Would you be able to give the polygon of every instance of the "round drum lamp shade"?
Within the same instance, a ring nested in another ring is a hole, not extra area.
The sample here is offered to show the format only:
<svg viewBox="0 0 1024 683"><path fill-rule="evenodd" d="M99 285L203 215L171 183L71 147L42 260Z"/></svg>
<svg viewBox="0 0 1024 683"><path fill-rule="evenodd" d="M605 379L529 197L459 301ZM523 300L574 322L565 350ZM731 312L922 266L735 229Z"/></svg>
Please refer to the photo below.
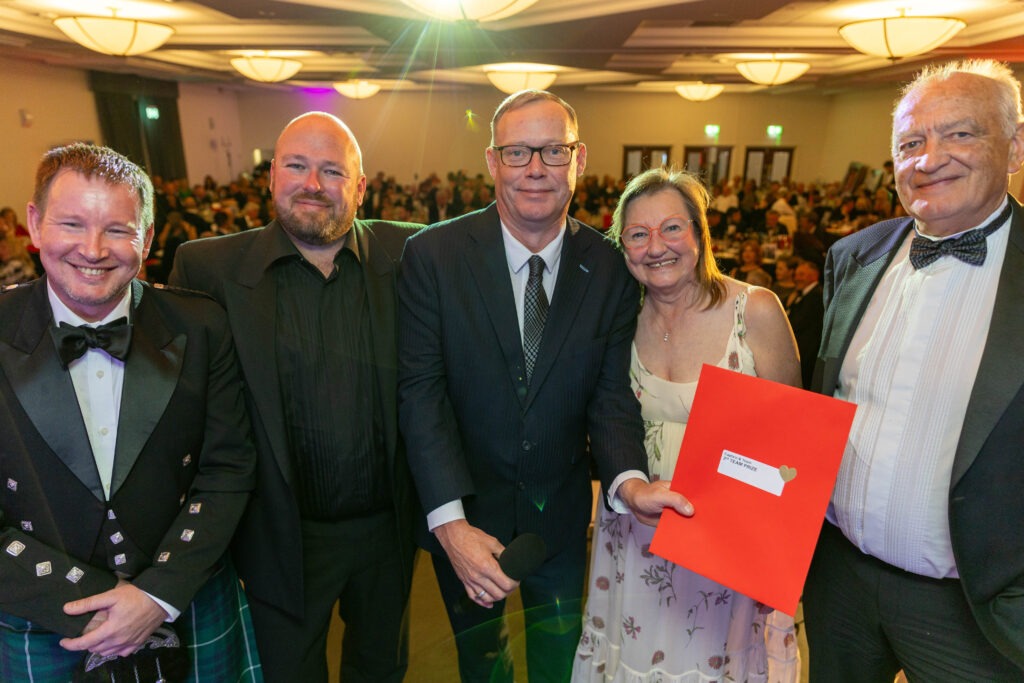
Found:
<svg viewBox="0 0 1024 683"><path fill-rule="evenodd" d="M248 56L232 58L230 62L232 66L244 76L256 81L270 83L284 81L295 75L303 66L300 61L270 56Z"/></svg>
<svg viewBox="0 0 1024 683"><path fill-rule="evenodd" d="M685 83L675 86L675 89L679 95L688 100L697 102L710 100L718 96L724 89L724 85L718 84L706 84L702 82L693 82L689 83Z"/></svg>
<svg viewBox="0 0 1024 683"><path fill-rule="evenodd" d="M743 77L752 82L762 85L771 86L784 84L795 80L807 72L811 65L805 62L770 60L760 60L736 63L736 68Z"/></svg>
<svg viewBox="0 0 1024 683"><path fill-rule="evenodd" d="M354 80L350 81L333 83L334 89L342 95L352 99L365 99L373 96L381 90L381 86L364 80Z"/></svg>
<svg viewBox="0 0 1024 683"><path fill-rule="evenodd" d="M445 21L457 21L461 20L485 22L503 19L514 15L535 4L538 0L401 0L404 4L429 17Z"/></svg>
<svg viewBox="0 0 1024 683"><path fill-rule="evenodd" d="M865 54L892 59L923 54L932 50L947 42L966 26L965 22L959 19L942 17L917 17L901 16L854 22L847 24L839 28L840 36L855 49Z"/></svg>
<svg viewBox="0 0 1024 683"><path fill-rule="evenodd" d="M496 88L508 94L512 94L527 89L545 90L557 79L556 67L550 65L525 63L501 63L482 66L487 77Z"/></svg>
<svg viewBox="0 0 1024 683"><path fill-rule="evenodd" d="M151 22L117 17L97 17L76 16L56 18L53 22L56 27L77 43L91 50L108 55L121 56L130 56L145 53L156 49L163 45L175 32L170 26Z"/></svg>

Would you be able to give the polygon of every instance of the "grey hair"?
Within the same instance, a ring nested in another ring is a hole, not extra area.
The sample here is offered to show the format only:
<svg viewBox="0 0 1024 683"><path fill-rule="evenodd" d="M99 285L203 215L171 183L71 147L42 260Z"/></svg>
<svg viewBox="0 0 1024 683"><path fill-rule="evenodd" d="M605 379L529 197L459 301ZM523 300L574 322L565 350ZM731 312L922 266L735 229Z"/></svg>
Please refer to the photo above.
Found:
<svg viewBox="0 0 1024 683"><path fill-rule="evenodd" d="M995 88L996 105L1002 112L1001 118L1004 135L1008 138L1013 136L1018 126L1024 118L1021 102L1021 84L1008 66L1004 63L989 59L966 59L940 64L927 65L917 74L915 78L901 89L900 96L892 111L894 119L904 101L924 88L935 83L947 80L957 74L969 74L989 79ZM892 141L893 154L897 153L895 136Z"/></svg>

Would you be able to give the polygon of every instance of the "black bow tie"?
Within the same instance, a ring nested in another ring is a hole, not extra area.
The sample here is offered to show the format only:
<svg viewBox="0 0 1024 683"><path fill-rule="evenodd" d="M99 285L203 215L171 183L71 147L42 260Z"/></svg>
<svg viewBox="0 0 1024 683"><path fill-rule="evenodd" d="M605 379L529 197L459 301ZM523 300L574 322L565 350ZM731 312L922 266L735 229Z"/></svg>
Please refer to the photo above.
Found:
<svg viewBox="0 0 1024 683"><path fill-rule="evenodd" d="M128 355L131 338L131 327L125 316L109 323L95 327L84 325L76 327L63 322L56 328L51 329L63 367L67 368L71 362L81 357L90 348L102 349L110 355L123 361Z"/></svg>
<svg viewBox="0 0 1024 683"><path fill-rule="evenodd" d="M1003 212L987 225L970 231L956 238L937 241L928 239L920 235L915 236L912 241L909 258L912 265L915 269L926 267L942 256L950 255L965 263L976 266L983 265L987 255L987 237L1006 221L1010 213L1009 204Z"/></svg>

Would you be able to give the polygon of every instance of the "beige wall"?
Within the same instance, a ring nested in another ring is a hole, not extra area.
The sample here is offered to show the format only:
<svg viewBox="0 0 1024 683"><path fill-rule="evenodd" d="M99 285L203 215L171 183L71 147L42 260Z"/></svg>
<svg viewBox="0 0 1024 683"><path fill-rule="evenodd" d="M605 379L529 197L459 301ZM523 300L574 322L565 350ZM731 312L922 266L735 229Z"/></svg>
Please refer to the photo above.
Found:
<svg viewBox="0 0 1024 683"><path fill-rule="evenodd" d="M236 91L222 86L182 83L179 88L178 108L181 121L182 139L188 176L193 184L201 182L208 174L222 183L252 168L251 159L242 144L238 103Z"/></svg>
<svg viewBox="0 0 1024 683"><path fill-rule="evenodd" d="M252 167L254 149L270 152L283 123L306 110L321 109L340 115L352 128L362 144L366 172L371 175L381 170L404 182L457 169L486 175L483 150L489 142L489 117L504 95L488 87L433 94L422 92L381 94L368 100L352 101L333 92L181 83L179 103L187 168L191 182L200 182L207 173L221 182ZM745 147L773 144L764 135L767 124L783 125L782 145L796 147L792 176L795 180L824 181L841 179L852 160L878 167L888 156L889 111L896 89L880 89L851 94L824 95L812 89L788 94L723 95L707 103L691 103L673 94L630 94L554 88L577 108L581 122L581 136L589 148L588 174L621 176L623 145L670 145L672 164L681 164L684 145L714 144L702 132L708 122L722 127L717 144L734 146L731 176L742 173ZM49 146L77 139L101 141L95 107L85 72L0 58L4 97L0 102L0 132L6 142L5 182L0 185L0 204L16 206L20 216L31 191L31 176L40 154ZM22 128L18 112L23 108L35 117L31 127Z"/></svg>
<svg viewBox="0 0 1024 683"><path fill-rule="evenodd" d="M31 196L34 173L41 155L54 146L75 141L101 142L100 126L92 93L88 88L86 71L54 67L17 60L9 60L0 56L0 136L3 151L0 190L0 206L12 206L17 213L21 222L25 222L25 207ZM22 113L28 118L23 122Z"/></svg>
<svg viewBox="0 0 1024 683"><path fill-rule="evenodd" d="M792 178L809 181L841 179L852 160L878 167L888 156L889 108L894 92L872 93L865 104L853 97L822 96L812 92L783 96L769 94L725 95L706 103L691 103L674 94L625 94L556 88L576 109L581 122L581 138L589 145L588 174L621 176L623 145L670 145L672 164L681 164L685 145L733 145L732 175L742 174L745 147L774 144L764 134L769 123L785 127L781 145L796 147ZM489 142L489 117L503 96L489 89L476 89L464 92L433 95L422 93L382 94L368 100L352 101L334 93L291 93L251 90L239 95L244 147L271 150L281 126L294 116L313 108L338 114L351 126L362 146L367 174L382 170L405 183L434 171L440 174L456 169L487 174L482 151ZM704 137L704 125L716 122L722 129L717 143ZM467 110L475 113L475 126L469 125ZM850 115L845 111L849 106L857 110Z"/></svg>

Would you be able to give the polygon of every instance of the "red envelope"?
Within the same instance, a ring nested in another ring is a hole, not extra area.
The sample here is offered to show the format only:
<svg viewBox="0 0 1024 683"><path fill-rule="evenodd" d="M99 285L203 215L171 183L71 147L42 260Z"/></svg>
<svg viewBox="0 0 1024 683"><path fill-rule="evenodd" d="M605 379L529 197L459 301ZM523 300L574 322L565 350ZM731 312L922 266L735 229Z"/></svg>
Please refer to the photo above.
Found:
<svg viewBox="0 0 1024 683"><path fill-rule="evenodd" d="M671 486L694 503L695 515L688 519L668 509L663 513L650 548L652 552L791 616L795 613L857 406L852 403L704 364Z"/></svg>

